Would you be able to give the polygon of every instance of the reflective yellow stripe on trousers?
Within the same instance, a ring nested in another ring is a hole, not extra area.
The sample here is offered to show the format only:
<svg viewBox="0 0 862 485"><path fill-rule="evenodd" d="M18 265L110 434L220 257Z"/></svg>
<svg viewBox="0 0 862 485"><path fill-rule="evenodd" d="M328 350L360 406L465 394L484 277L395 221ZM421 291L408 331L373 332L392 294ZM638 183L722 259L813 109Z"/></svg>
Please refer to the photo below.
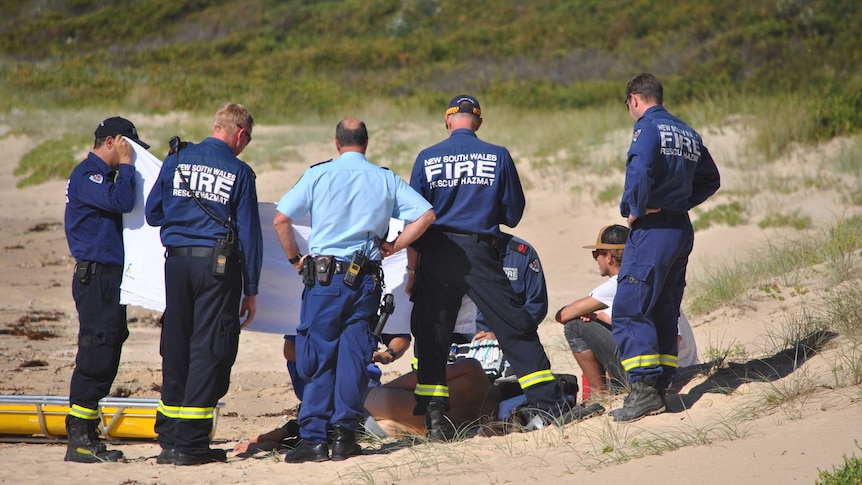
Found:
<svg viewBox="0 0 862 485"><path fill-rule="evenodd" d="M160 399L158 408L158 412L169 418L176 419L212 419L214 416L214 407L195 407L173 406L166 405Z"/></svg>
<svg viewBox="0 0 862 485"><path fill-rule="evenodd" d="M525 389L531 386L542 383L552 381L555 379L549 368L548 369L537 371L532 373L518 378L518 381L522 389Z"/></svg>
<svg viewBox="0 0 862 485"><path fill-rule="evenodd" d="M441 385L427 384L417 384L414 393L419 396L434 397L442 397L449 398L449 390L448 386Z"/></svg>
<svg viewBox="0 0 862 485"><path fill-rule="evenodd" d="M70 415L77 418L87 420L99 420L99 415L98 410L94 409L85 408L81 406L77 405L72 405L69 412Z"/></svg>
<svg viewBox="0 0 862 485"><path fill-rule="evenodd" d="M677 356L666 354L651 354L649 355L643 355L632 357L621 362L626 371L641 367L664 366L678 368L678 360Z"/></svg>

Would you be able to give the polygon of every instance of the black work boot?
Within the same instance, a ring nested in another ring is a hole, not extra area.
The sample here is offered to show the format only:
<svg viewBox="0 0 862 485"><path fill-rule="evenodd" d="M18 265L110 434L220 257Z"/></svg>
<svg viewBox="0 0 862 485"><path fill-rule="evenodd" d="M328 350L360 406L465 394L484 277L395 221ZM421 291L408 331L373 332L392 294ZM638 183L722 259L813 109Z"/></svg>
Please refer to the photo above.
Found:
<svg viewBox="0 0 862 485"><path fill-rule="evenodd" d="M159 454L156 459L156 463L162 465L171 464L175 464L175 449L171 448L163 448Z"/></svg>
<svg viewBox="0 0 862 485"><path fill-rule="evenodd" d="M645 416L660 414L665 411L666 407L663 397L659 390L651 383L639 381L632 384L630 394L624 400L623 407L609 412L609 414L615 421L622 422L638 420Z"/></svg>
<svg viewBox="0 0 862 485"><path fill-rule="evenodd" d="M444 402L432 400L427 406L425 414L425 424L427 432L426 434L428 438L434 441L448 441L454 438L455 434L455 429L452 423L445 414L448 410L448 406Z"/></svg>
<svg viewBox="0 0 862 485"><path fill-rule="evenodd" d="M225 450L216 448L205 448L207 449L185 451L175 450L171 454L168 450L164 450L160 456L166 464L171 463L180 466L189 466L220 462L227 462L227 456ZM172 455L173 460L169 461Z"/></svg>
<svg viewBox="0 0 862 485"><path fill-rule="evenodd" d="M326 461L330 459L328 445L323 443L312 445L305 441L301 441L296 448L287 452L284 459L285 463L302 463L307 461L318 462Z"/></svg>
<svg viewBox="0 0 862 485"><path fill-rule="evenodd" d="M99 441L97 434L95 434L95 428L99 423L94 420L86 420L70 416L67 420L66 431L67 429L68 445L64 461L68 461L84 463L115 462L121 460L124 456L122 452L117 450L107 450L104 444ZM91 433L95 436L95 440L91 437Z"/></svg>
<svg viewBox="0 0 862 485"><path fill-rule="evenodd" d="M362 449L355 439L355 432L347 429L341 426L333 426L333 437L331 455L331 460L336 461L341 461L353 456L362 455Z"/></svg>

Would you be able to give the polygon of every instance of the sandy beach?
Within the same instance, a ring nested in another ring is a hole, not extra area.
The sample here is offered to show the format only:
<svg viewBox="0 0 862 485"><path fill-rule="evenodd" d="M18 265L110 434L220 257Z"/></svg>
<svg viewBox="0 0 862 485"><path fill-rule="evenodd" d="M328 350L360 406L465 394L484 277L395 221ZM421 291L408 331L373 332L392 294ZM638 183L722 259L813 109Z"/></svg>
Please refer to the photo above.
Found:
<svg viewBox="0 0 862 485"><path fill-rule="evenodd" d="M689 315L703 363L708 349L737 349L732 365L714 373L688 375L679 395L670 396L668 413L623 425L604 415L562 427L495 437L475 437L449 444L399 441L362 442L366 455L339 462L286 465L278 454L262 453L246 459L229 452L228 463L189 467L155 464L159 448L154 440L124 441L111 445L124 452L128 462L92 465L63 462L65 443L22 442L0 434L0 483L112 483L116 484L271 483L535 483L766 484L813 483L819 472L842 464L842 455L861 454L854 440L862 439L862 387L836 384L833 369L845 353L846 342L840 334L791 366L781 358L772 338L793 313L823 304L831 285L824 272L812 271L799 278L802 291L776 284L783 298L753 288L741 304L722 307L705 315ZM0 140L0 276L0 395L67 395L76 349L77 318L70 288L73 266L63 229L65 180L18 189L13 170L35 140L6 134ZM733 192L754 191L748 205L748 223L732 227L717 225L698 232L689 268L689 288L709 267L747 257L748 252L804 234L793 228L760 229L756 223L769 212L798 210L812 219L811 235L861 210L829 184L802 187L790 193L758 189L755 180L794 174L820 176L823 157L841 143L840 139L815 148L805 148L752 174L733 162L745 156L742 129L734 126L702 132L722 172L722 190L705 208L733 200ZM542 258L549 290L550 314L603 282L585 245L594 243L598 227L623 222L615 203L599 205L590 196L570 189L567 180L578 175L535 168L515 157L527 190L527 212L513 233L533 243ZM228 394L216 429L214 446L232 450L236 442L279 426L298 406L283 362L281 335L244 331ZM158 313L129 306L130 332L112 394L123 397L157 398L160 374ZM290 163L280 167L257 168L260 201L277 201L308 164ZM549 316L539 330L555 371L581 374L564 340L562 327ZM384 382L409 370L409 359L404 358L384 368ZM327 139L303 147L327 158L335 154ZM770 395L802 386L808 390L777 405ZM624 155L626 139L621 138L613 149ZM620 397L606 403L609 410L622 404ZM135 119L140 130L148 121ZM375 160L373 140L368 156ZM620 171L610 175L622 183Z"/></svg>

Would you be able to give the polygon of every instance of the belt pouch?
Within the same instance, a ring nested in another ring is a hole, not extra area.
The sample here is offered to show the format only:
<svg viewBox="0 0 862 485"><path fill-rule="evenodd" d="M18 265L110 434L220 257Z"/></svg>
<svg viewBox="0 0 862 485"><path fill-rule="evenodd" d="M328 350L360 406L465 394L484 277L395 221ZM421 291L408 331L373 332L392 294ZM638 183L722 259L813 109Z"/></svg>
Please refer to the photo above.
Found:
<svg viewBox="0 0 862 485"><path fill-rule="evenodd" d="M91 276L92 272L95 268L93 267L95 263L91 261L82 261L76 265L76 270L75 275L80 284L84 285L88 285L91 280Z"/></svg>
<svg viewBox="0 0 862 485"><path fill-rule="evenodd" d="M307 287L310 288L314 287L316 278L315 262L315 258L310 255L304 258L301 272L303 284Z"/></svg>
<svg viewBox="0 0 862 485"><path fill-rule="evenodd" d="M334 256L328 255L326 256L315 256L314 263L317 281L320 285L326 286L330 284L335 269Z"/></svg>

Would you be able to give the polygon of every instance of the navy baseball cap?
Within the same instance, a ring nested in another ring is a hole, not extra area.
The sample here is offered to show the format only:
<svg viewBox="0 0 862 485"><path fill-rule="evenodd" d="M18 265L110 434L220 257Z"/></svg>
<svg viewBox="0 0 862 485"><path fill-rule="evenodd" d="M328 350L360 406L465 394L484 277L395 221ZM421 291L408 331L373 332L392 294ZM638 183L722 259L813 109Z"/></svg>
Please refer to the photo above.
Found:
<svg viewBox="0 0 862 485"><path fill-rule="evenodd" d="M101 122L94 132L95 138L105 138L110 136L123 135L133 140L145 149L149 149L151 146L139 139L137 129L133 123L121 117L112 117Z"/></svg>
<svg viewBox="0 0 862 485"><path fill-rule="evenodd" d="M458 95L451 100L446 111L447 116L452 114L461 113L469 113L479 117L481 117L481 108L478 101L475 97L468 95Z"/></svg>
<svg viewBox="0 0 862 485"><path fill-rule="evenodd" d="M624 249L629 233L629 229L624 226L616 224L602 227L599 232L596 243L596 245L582 246L587 249Z"/></svg>

